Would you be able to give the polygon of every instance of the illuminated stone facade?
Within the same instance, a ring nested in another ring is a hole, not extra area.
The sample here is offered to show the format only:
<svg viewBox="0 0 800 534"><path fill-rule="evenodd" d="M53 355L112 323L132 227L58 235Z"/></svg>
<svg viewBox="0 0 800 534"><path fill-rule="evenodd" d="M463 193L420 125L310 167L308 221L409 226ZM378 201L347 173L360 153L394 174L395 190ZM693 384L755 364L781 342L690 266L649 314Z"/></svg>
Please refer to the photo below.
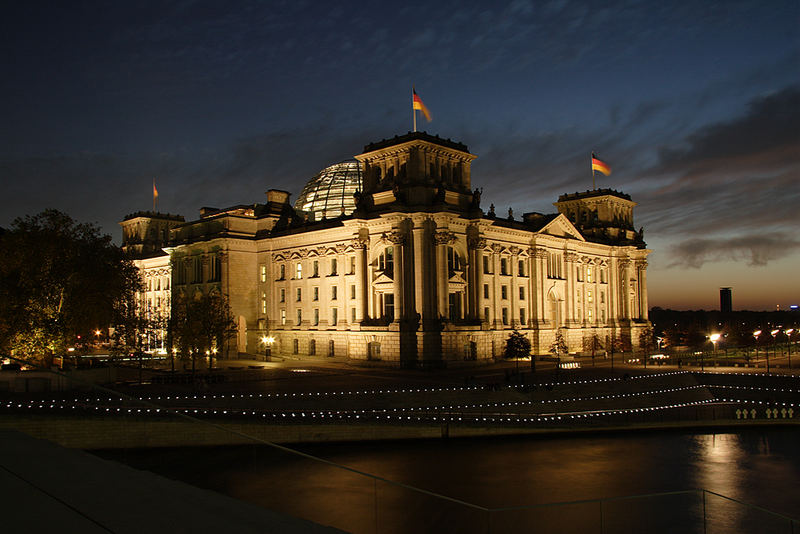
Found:
<svg viewBox="0 0 800 534"><path fill-rule="evenodd" d="M173 292L220 291L228 296L240 330L230 352L264 354L263 336L275 337L272 354L299 357L345 357L355 360L378 359L408 366L437 366L453 360L481 360L501 356L505 340L514 328L531 339L534 354L548 354L560 330L571 352L603 351L612 341L619 347L637 347L641 330L648 328L646 274L648 250L633 226L633 203L627 195L606 189L561 196L554 214L529 213L520 218L502 218L481 208L480 192L471 190L470 164L474 157L466 146L423 133L412 133L366 146L356 159L363 163L363 190L358 193L353 213L314 222L291 207L288 192L268 191L267 202L222 210L204 209L199 219L174 226L170 231Z"/></svg>
<svg viewBox="0 0 800 534"><path fill-rule="evenodd" d="M162 249L168 245L170 229L184 222L184 218L180 216L146 211L128 215L120 224L123 230L123 251L131 258L141 274L142 290L137 295L137 302L148 318L158 320L162 327L153 329L145 335L144 346L147 351L165 353L166 349L166 322L170 315L172 294L172 270L169 255Z"/></svg>

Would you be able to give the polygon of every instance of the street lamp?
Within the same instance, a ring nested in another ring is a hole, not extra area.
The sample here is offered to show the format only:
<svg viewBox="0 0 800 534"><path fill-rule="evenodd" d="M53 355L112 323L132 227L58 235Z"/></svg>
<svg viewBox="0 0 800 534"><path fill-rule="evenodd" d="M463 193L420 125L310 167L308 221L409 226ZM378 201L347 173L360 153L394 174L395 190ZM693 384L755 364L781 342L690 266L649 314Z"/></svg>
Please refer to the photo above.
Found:
<svg viewBox="0 0 800 534"><path fill-rule="evenodd" d="M794 328L790 328L784 331L787 337L787 346L788 364L788 368L791 369L791 335L794 331Z"/></svg>
<svg viewBox="0 0 800 534"><path fill-rule="evenodd" d="M265 346L265 361L270 361L271 355L271 347L275 340L274 336L262 336L261 341Z"/></svg>
<svg viewBox="0 0 800 534"><path fill-rule="evenodd" d="M761 330L757 330L753 332L753 335L755 339L755 349L756 351L755 358L757 362L758 354L758 341L759 337L762 333L762 331Z"/></svg>
<svg viewBox="0 0 800 534"><path fill-rule="evenodd" d="M776 336L780 331L780 329L775 329L770 332L773 338L773 349L775 353L775 357L777 358L777 353ZM769 375L769 360L767 356L767 372ZM768 355L768 350L767 353Z"/></svg>
<svg viewBox="0 0 800 534"><path fill-rule="evenodd" d="M721 336L719 333L714 333L709 336L709 338L712 343L713 349L712 353L712 357L715 357L716 347L716 345L719 340Z"/></svg>

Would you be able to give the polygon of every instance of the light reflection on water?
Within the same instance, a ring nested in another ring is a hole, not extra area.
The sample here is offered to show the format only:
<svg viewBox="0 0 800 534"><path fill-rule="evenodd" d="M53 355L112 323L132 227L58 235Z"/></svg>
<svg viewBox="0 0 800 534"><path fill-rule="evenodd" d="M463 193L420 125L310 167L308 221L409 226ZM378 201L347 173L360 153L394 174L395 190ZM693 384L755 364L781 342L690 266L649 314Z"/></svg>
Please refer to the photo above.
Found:
<svg viewBox="0 0 800 534"><path fill-rule="evenodd" d="M800 507L800 432L792 429L751 429L738 434L697 434L678 432L659 432L559 438L517 438L303 445L301 450L356 469L489 508L569 501L702 488L795 517ZM597 503L488 515L315 462L262 447L219 447L211 449L179 449L156 451L128 451L126 459L129 463L267 507L355 532L389 532L453 531L486 532L527 531L530 526L545 527L547 532L595 531L602 520L607 532L648 532L702 531L702 523L669 523L683 509L702 518L702 500L695 496L608 502L602 513ZM706 505L717 532L768 531L761 516L754 521L743 509L710 496Z"/></svg>

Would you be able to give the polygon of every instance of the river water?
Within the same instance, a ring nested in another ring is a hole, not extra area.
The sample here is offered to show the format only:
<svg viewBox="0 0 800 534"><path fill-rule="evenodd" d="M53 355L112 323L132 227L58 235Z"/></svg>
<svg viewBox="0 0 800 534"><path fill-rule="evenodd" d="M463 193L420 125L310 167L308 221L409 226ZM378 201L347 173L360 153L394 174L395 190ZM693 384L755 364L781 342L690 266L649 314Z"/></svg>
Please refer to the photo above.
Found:
<svg viewBox="0 0 800 534"><path fill-rule="evenodd" d="M792 532L789 521L709 494L698 493L616 500L612 498L702 488L796 518L800 518L800 429L774 428L754 428L725 433L670 431L634 432L567 437L519 437L301 445L298 449L338 464L486 508L503 508L569 501L611 499L603 502L577 503L490 512L414 491L262 446L105 451L98 454L246 501L353 532L728 532Z"/></svg>

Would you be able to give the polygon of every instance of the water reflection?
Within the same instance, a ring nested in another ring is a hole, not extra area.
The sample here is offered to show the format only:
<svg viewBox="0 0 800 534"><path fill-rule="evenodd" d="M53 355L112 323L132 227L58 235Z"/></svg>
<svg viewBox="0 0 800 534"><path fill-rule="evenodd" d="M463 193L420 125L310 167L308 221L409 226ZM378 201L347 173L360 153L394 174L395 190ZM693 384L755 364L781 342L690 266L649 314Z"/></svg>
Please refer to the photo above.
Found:
<svg viewBox="0 0 800 534"><path fill-rule="evenodd" d="M346 466L489 508L568 501L703 488L793 516L800 510L800 432L790 429L753 430L737 434L702 434L663 432L560 438L516 438L305 445L302 450ZM605 531L702 532L702 500L696 496L612 501L602 510L594 503L489 514L310 461L264 447L219 447L210 449L182 449L170 451L127 451L129 463L267 507L353 532L442 532L524 532L534 525L549 532L596 531L600 521L605 525ZM746 532L752 523L764 527L770 521L743 513L741 508L709 496L706 505L713 519L730 531Z"/></svg>

